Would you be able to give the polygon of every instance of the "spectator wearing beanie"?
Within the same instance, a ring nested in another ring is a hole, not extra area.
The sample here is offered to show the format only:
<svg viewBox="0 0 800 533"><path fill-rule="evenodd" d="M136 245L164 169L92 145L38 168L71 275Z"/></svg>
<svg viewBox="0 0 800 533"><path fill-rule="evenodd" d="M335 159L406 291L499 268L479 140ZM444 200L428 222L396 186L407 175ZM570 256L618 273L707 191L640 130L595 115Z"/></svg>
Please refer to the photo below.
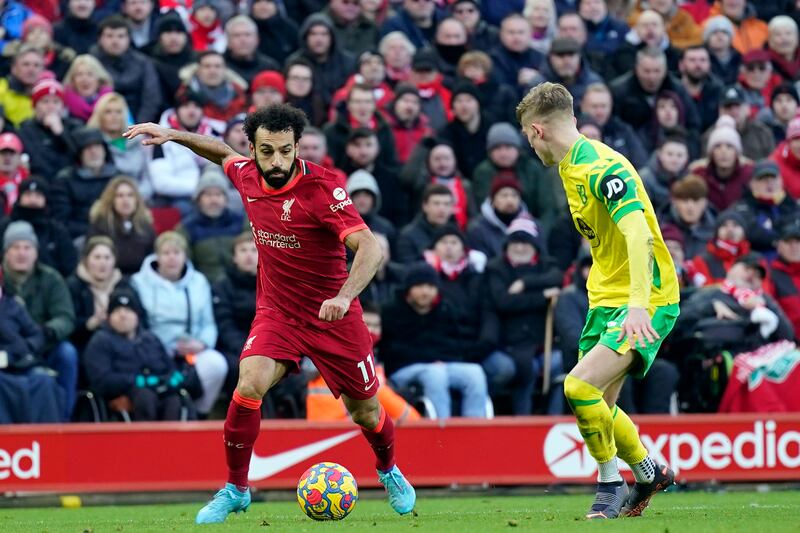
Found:
<svg viewBox="0 0 800 533"><path fill-rule="evenodd" d="M85 351L86 373L91 389L108 401L111 409L128 411L134 421L179 420L182 404L181 389L186 387L184 375L178 371L173 360L167 353L157 337L142 327L143 314L134 292L129 289L118 289L111 295L108 307L108 320L93 336Z"/></svg>
<svg viewBox="0 0 800 533"><path fill-rule="evenodd" d="M763 121L771 130L776 143L779 144L785 140L787 131L788 123L798 115L798 109L800 106L800 97L796 89L792 83L782 83L774 88L770 100L770 108L763 113Z"/></svg>
<svg viewBox="0 0 800 533"><path fill-rule="evenodd" d="M419 92L414 86L407 84L400 84L395 88L394 99L387 109L385 115L393 134L399 164L404 164L409 158L414 148L426 137L432 136L434 132L429 125L429 120L422 112L422 104Z"/></svg>
<svg viewBox="0 0 800 533"><path fill-rule="evenodd" d="M429 49L419 49L414 53L411 65L411 73L407 80L418 88L422 101L422 112L429 119L431 127L438 131L445 127L453 117L452 96L451 90L444 85L443 75L439 72L435 53Z"/></svg>
<svg viewBox="0 0 800 533"><path fill-rule="evenodd" d="M742 144L742 154L749 159L756 160L768 157L775 147L775 142L769 127L760 120L751 116L750 111L751 107L741 86L733 85L724 89L721 96L719 106L719 118L725 122L719 122L715 125L726 125L735 127L740 136ZM707 140L714 128L713 126L701 137L701 146L707 146ZM734 119L732 125L728 118Z"/></svg>
<svg viewBox="0 0 800 533"><path fill-rule="evenodd" d="M688 278L686 268L685 243L684 236L680 229L671 224L663 224L661 228L662 237L673 261L681 290L681 298L690 294L691 286L691 280Z"/></svg>
<svg viewBox="0 0 800 533"><path fill-rule="evenodd" d="M273 0L254 0L248 3L249 14L258 27L259 41L259 51L263 54L271 57L281 65L285 65L287 57L297 50L299 30L296 22L281 9L276 6Z"/></svg>
<svg viewBox="0 0 800 533"><path fill-rule="evenodd" d="M58 373L57 382L64 392L63 410L60 414L62 422L69 421L75 401L78 373L78 355L74 346L67 341L75 326L75 315L69 290L61 275L55 270L41 263L38 259L38 241L34 229L28 222L20 220L9 224L3 235L3 268L4 278L3 293L15 296L24 301L24 306L31 317L43 331L45 339L43 350L44 357L48 365Z"/></svg>
<svg viewBox="0 0 800 533"><path fill-rule="evenodd" d="M503 253L490 261L486 271L487 307L500 319L496 322L497 330L494 335L489 336L499 348L499 353L491 354L484 366L491 368L501 361L505 362L512 361L515 371L511 385L512 411L514 415L530 415L533 411L532 401L536 382L541 375L545 316L550 298L559 294L563 274L543 252L542 236L538 227L533 220L520 217L508 227ZM547 408L549 414L561 414L563 394L553 389ZM561 362L560 353L554 354L551 371L553 376L561 374Z"/></svg>
<svg viewBox="0 0 800 533"><path fill-rule="evenodd" d="M28 175L28 169L22 163L22 156L24 149L22 142L16 134L8 132L0 134L0 188L5 198L5 206L0 202L0 214L8 215L18 196L18 189L20 184Z"/></svg>
<svg viewBox="0 0 800 533"><path fill-rule="evenodd" d="M701 287L723 283L728 272L735 262L751 253L751 247L745 232L745 222L739 213L733 210L729 210L720 214L717 218L713 238L708 242L704 251L688 261L686 265L688 278L695 287Z"/></svg>
<svg viewBox="0 0 800 533"><path fill-rule="evenodd" d="M735 29L733 23L726 17L720 15L709 18L705 23L703 31L703 41L710 53L712 72L726 85L735 83L739 75L742 58L742 54L732 47L732 42Z"/></svg>
<svg viewBox="0 0 800 533"><path fill-rule="evenodd" d="M228 207L228 190L229 182L219 166L210 164L204 169L193 196L194 207L175 230L185 236L189 244L191 257L197 270L203 274L213 283L224 275L226 267L231 264L232 242L247 226L243 214L232 212Z"/></svg>
<svg viewBox="0 0 800 533"><path fill-rule="evenodd" d="M457 84L454 88L452 94L451 106L453 111L453 118L440 132L441 137L450 142L454 147L460 171L468 179L472 179L475 168L482 161L488 134L491 125L489 119L482 111L480 101L480 94L474 84L465 81Z"/></svg>
<svg viewBox="0 0 800 533"><path fill-rule="evenodd" d="M97 27L96 20L102 20L95 16L96 3L67 2L63 12L64 18L54 24L53 29L55 41L74 50L79 54L86 54L92 46L96 44L97 38Z"/></svg>
<svg viewBox="0 0 800 533"><path fill-rule="evenodd" d="M280 72L268 70L258 73L253 79L250 85L251 105L251 109L265 106L273 104L279 104L283 103L286 97L286 90L284 77Z"/></svg>
<svg viewBox="0 0 800 533"><path fill-rule="evenodd" d="M781 143L777 147L770 158L776 162L783 180L786 191L794 200L800 199L800 117L791 120L787 126L786 139Z"/></svg>
<svg viewBox="0 0 800 533"><path fill-rule="evenodd" d="M779 229L788 222L800 216L800 208L794 200L786 194L778 167L773 161L763 160L755 165L752 178L742 200L736 203L732 209L742 216L747 237L751 244L753 250L770 259L775 255L774 245L777 240Z"/></svg>
<svg viewBox="0 0 800 533"><path fill-rule="evenodd" d="M733 33L732 46L743 55L752 50L763 48L768 38L768 28L767 23L758 18L755 8L747 2L717 2L711 9L709 16L722 15L733 23Z"/></svg>
<svg viewBox="0 0 800 533"><path fill-rule="evenodd" d="M777 256L770 262L770 277L774 291L775 298L794 326L795 334L795 339L800 337L800 300L800 220L793 220L783 226L780 230L777 246Z"/></svg>
<svg viewBox="0 0 800 533"><path fill-rule="evenodd" d="M518 180L507 176L497 176L492 182L489 196L483 202L480 207L480 215L470 222L467 235L471 248L482 252L490 259L502 253L503 243L508 227L516 218L530 216L526 207L522 201L522 189Z"/></svg>
<svg viewBox="0 0 800 533"><path fill-rule="evenodd" d="M521 188L523 201L531 214L539 220L544 228L549 228L557 214L559 204L555 192L557 175L547 169L537 160L522 152L522 139L517 128L508 123L496 123L490 128L485 147L486 159L476 167L473 177L473 190L476 202L480 205L488 198L493 180L497 177L509 177L517 180Z"/></svg>
<svg viewBox="0 0 800 533"><path fill-rule="evenodd" d="M153 61L159 80L162 93L164 97L164 106L168 108L175 106L175 96L182 83L179 74L180 70L196 61L196 54L192 47L191 40L183 20L177 11L172 10L160 15L155 23L156 35L156 40L151 46L149 54Z"/></svg>
<svg viewBox="0 0 800 533"><path fill-rule="evenodd" d="M708 197L709 201L713 207L720 211L724 210L740 199L744 193L744 189L751 177L753 168L752 162L742 155L742 143L740 135L733 126L733 120L729 117L720 117L715 128L710 134L708 144L708 157L696 161L690 165L689 172L698 175L705 180L709 190Z"/></svg>
<svg viewBox="0 0 800 533"><path fill-rule="evenodd" d="M364 221L374 233L384 234L393 249L397 236L397 232L393 224L387 219L378 214L382 206L382 195L375 177L369 172L360 168L351 174L346 183L346 190L354 205Z"/></svg>
<svg viewBox="0 0 800 533"><path fill-rule="evenodd" d="M662 224L669 224L679 229L683 235L685 258L691 259L705 250L706 244L712 237L714 232L715 218L708 202L708 187L703 179L699 176L690 174L672 184L670 191L670 203L659 214L659 219Z"/></svg>
<svg viewBox="0 0 800 533"><path fill-rule="evenodd" d="M89 212L92 205L101 195L103 191L118 172L111 159L111 155L99 130L91 128L84 128L74 132L73 137L76 148L75 163L61 170L53 183L51 198L51 213L54 218L67 226L72 240L79 240L85 236L89 227Z"/></svg>
<svg viewBox="0 0 800 533"><path fill-rule="evenodd" d="M385 369L391 381L401 388L415 382L420 384L424 395L430 399L436 411L437 418L446 419L453 415L450 392L453 388L461 393L461 416L480 418L485 417L488 397L486 376L480 365L469 361L475 356L470 350L469 344L462 339L458 313L453 302L441 294L439 276L430 265L422 263L411 266L406 275L403 287L393 302L381 310L383 329L379 346Z"/></svg>
<svg viewBox="0 0 800 533"><path fill-rule="evenodd" d="M35 175L26 179L20 184L19 197L14 206L7 222L0 225L0 235L4 232L8 224L17 221L26 221L32 226L36 234L39 245L38 257L40 262L55 269L65 278L73 272L77 263L77 252L71 241L69 233L63 223L54 219L50 215L48 205L48 196L50 187L47 181Z"/></svg>
<svg viewBox="0 0 800 533"><path fill-rule="evenodd" d="M19 128L19 136L30 158L29 166L32 173L40 175L52 183L57 173L71 163L75 147L72 135L82 124L79 120L72 118L64 118L64 89L56 80L42 80L33 88L32 97L35 115L21 124Z"/></svg>

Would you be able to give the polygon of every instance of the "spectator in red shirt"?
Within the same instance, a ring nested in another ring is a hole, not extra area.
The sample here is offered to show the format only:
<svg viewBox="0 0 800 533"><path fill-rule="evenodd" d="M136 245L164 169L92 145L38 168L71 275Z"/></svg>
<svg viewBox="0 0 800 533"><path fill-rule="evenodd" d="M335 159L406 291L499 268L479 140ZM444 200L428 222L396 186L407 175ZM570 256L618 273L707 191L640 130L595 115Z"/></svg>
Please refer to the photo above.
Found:
<svg viewBox="0 0 800 533"><path fill-rule="evenodd" d="M778 164L784 183L787 193L796 200L800 198L800 118L794 118L788 124L787 129L786 140L779 144L770 157Z"/></svg>
<svg viewBox="0 0 800 533"><path fill-rule="evenodd" d="M401 84L396 87L395 98L386 111L385 115L391 127L395 142L397 153L398 162L402 164L407 161L412 151L420 142L423 138L433 135L434 131L430 128L428 118L421 113L422 104L419 92L413 85Z"/></svg>
<svg viewBox="0 0 800 533"><path fill-rule="evenodd" d="M774 289L774 296L794 327L796 338L800 332L800 220L794 220L782 228L777 243L778 256L771 263L771 283Z"/></svg>
<svg viewBox="0 0 800 533"><path fill-rule="evenodd" d="M19 185L28 175L28 170L22 163L23 144L15 133L4 133L0 135L0 188L7 202L5 206L0 205L0 210L8 215L17 199Z"/></svg>

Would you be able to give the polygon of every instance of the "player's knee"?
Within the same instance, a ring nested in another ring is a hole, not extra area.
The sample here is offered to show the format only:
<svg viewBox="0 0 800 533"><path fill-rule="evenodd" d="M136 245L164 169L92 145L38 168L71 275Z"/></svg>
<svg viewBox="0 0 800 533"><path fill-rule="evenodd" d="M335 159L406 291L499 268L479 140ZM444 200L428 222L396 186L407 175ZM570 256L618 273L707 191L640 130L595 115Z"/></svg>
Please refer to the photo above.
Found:
<svg viewBox="0 0 800 533"><path fill-rule="evenodd" d="M269 379L265 376L246 371L241 371L237 385L237 389L240 395L252 399L261 399L267 392L269 388Z"/></svg>
<svg viewBox="0 0 800 533"><path fill-rule="evenodd" d="M350 412L351 417L354 423L368 429L373 429L379 424L380 418L380 408L372 406L362 406Z"/></svg>
<svg viewBox="0 0 800 533"><path fill-rule="evenodd" d="M575 399L580 397L583 389L584 382L570 374L566 376L563 384L564 392L565 397L569 400Z"/></svg>

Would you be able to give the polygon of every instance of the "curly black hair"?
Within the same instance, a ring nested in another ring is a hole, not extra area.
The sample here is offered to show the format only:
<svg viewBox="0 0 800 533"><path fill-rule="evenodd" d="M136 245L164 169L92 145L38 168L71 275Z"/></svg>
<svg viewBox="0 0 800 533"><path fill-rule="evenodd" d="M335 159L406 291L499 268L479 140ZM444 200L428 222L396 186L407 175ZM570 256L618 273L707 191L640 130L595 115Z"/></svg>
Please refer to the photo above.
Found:
<svg viewBox="0 0 800 533"><path fill-rule="evenodd" d="M308 122L305 113L301 110L288 104L275 104L262 107L251 113L246 116L243 127L248 140L255 145L256 130L261 127L270 132L279 132L291 130L293 132L295 143L299 141L303 131Z"/></svg>

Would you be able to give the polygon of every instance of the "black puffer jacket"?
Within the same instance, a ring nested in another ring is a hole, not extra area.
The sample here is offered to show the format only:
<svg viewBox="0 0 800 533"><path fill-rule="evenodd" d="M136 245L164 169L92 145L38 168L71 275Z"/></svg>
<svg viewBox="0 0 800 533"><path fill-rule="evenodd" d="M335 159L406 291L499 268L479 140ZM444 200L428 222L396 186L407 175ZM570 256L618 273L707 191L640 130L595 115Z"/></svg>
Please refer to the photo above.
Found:
<svg viewBox="0 0 800 533"><path fill-rule="evenodd" d="M226 275L213 286L213 295L214 315L219 333L217 346L224 354L239 354L247 338L256 310L255 294L257 278L253 275L240 271L234 264L227 268Z"/></svg>
<svg viewBox="0 0 800 533"><path fill-rule="evenodd" d="M0 224L0 236L4 233L8 223L19 220L28 221L34 229L38 240L38 255L39 261L54 268L64 277L69 276L74 270L77 264L78 255L66 227L60 222L53 219L48 213L46 209L38 209L26 208L16 204L7 220Z"/></svg>
<svg viewBox="0 0 800 533"><path fill-rule="evenodd" d="M150 58L132 48L120 56L110 56L105 53L97 46L93 46L90 51L101 63L113 78L115 91L121 94L125 99L136 122L154 122L158 120L162 103L162 97L160 83L157 72Z"/></svg>

